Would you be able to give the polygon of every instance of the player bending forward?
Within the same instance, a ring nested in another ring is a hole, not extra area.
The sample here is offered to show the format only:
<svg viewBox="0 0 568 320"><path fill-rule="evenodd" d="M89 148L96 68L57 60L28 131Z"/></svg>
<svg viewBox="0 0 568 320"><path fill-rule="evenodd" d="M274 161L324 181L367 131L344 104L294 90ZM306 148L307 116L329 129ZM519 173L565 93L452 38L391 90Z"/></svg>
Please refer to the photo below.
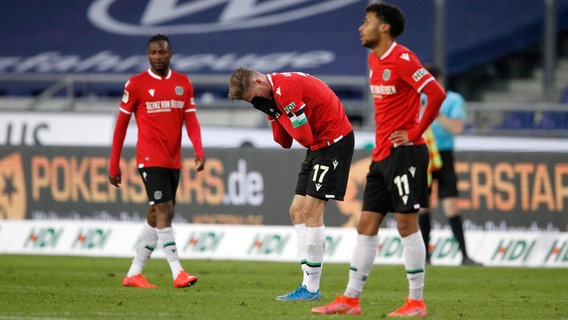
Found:
<svg viewBox="0 0 568 320"><path fill-rule="evenodd" d="M294 139L308 149L304 161L301 166L294 195L290 209L290 216L296 232L298 256L303 274L302 283L296 290L276 298L281 301L298 300L319 300L321 297L319 285L322 272L325 243L324 210L329 199L343 200L347 183L354 146L354 136L351 124L339 99L327 85L315 77L301 72L293 72L265 74L251 69L239 68L230 77L229 98L248 101L257 109L267 114L272 127L274 140L285 148L290 148Z"/></svg>

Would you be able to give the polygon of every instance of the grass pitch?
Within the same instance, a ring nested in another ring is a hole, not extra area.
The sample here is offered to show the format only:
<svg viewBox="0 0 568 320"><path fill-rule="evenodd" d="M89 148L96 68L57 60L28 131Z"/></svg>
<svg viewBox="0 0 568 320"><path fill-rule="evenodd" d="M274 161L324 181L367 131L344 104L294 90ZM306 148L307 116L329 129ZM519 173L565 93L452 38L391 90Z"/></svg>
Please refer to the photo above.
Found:
<svg viewBox="0 0 568 320"><path fill-rule="evenodd" d="M317 315L310 312L310 308L328 303L344 290L347 280L348 264L325 264L322 285L323 300L314 302L290 302L274 301L275 296L294 290L302 280L298 264L261 262L184 260L182 264L188 271L199 276L199 282L191 288L177 289L173 287L171 274L165 259L151 259L144 271L150 282L158 285L157 289L122 288L121 281L129 267L131 259L51 256L0 255L0 319L264 319L336 319L340 318L369 319L383 318L401 305L407 294L407 281L402 266L374 266L361 300L362 312L361 316ZM427 266L425 293L429 319L568 319L568 269L535 268L448 267Z"/></svg>

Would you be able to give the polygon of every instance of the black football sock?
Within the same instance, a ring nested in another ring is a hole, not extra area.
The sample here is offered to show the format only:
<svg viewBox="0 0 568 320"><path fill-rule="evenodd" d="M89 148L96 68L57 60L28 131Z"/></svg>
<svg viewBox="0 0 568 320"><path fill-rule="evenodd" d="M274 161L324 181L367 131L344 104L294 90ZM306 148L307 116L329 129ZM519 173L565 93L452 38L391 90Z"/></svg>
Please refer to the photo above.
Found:
<svg viewBox="0 0 568 320"><path fill-rule="evenodd" d="M459 215L452 217L448 218L448 221L450 225L453 232L455 238L458 243L460 249L462 253L462 255L464 259L468 258L468 256L466 248L464 234L462 224L462 220L460 215Z"/></svg>
<svg viewBox="0 0 568 320"><path fill-rule="evenodd" d="M432 219L430 214L429 212L427 213L419 213L418 216L419 227L421 231L422 236L426 249L427 256L427 260L429 260L430 255L429 248L430 237L431 227L431 219Z"/></svg>

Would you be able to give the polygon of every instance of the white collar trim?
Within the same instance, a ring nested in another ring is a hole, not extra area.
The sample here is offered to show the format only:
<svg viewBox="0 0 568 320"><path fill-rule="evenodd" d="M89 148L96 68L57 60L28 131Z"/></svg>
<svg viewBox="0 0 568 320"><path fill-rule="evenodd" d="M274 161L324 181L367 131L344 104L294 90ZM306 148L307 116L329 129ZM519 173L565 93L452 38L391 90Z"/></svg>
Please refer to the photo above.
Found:
<svg viewBox="0 0 568 320"><path fill-rule="evenodd" d="M395 42L393 42L389 48L380 58L380 60L382 60L388 57L389 54L390 56L390 54L394 49L394 47L398 44Z"/></svg>
<svg viewBox="0 0 568 320"><path fill-rule="evenodd" d="M150 67L147 72L150 76L158 80L162 80L164 78L158 75L153 72L152 71ZM170 78L172 73L172 71L170 68L168 71L168 74L164 77L166 80Z"/></svg>

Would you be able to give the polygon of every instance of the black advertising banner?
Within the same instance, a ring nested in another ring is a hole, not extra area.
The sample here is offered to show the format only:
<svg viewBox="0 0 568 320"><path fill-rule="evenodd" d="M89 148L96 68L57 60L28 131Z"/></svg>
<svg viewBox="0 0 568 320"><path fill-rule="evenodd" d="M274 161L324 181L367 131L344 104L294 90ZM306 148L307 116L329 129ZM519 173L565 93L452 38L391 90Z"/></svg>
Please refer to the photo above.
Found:
<svg viewBox="0 0 568 320"><path fill-rule="evenodd" d="M456 152L456 170L458 177L459 205L464 223L464 228L470 230L512 231L516 230L547 231L568 231L568 164L566 154L549 152L468 152ZM365 151L356 151L351 169L347 193L343 203L338 202L339 211L350 218L344 226L354 226L360 210L365 177L371 158L365 155ZM441 210L441 206L437 198L437 189L434 183L431 201L433 228L438 229L447 225L447 220ZM383 226L396 227L393 216L389 215Z"/></svg>
<svg viewBox="0 0 568 320"><path fill-rule="evenodd" d="M568 231L568 159L565 154L538 152L517 153L495 152L490 153L478 152L460 152L457 156L456 170L458 174L458 189L460 193L460 206L465 217L474 222L477 228L488 230L496 230L520 228L534 230L543 230L552 231L555 227L562 231Z"/></svg>
<svg viewBox="0 0 568 320"><path fill-rule="evenodd" d="M107 171L109 148L95 147L3 147L0 151L0 219L70 219L140 221L146 217L147 198L136 165L134 148L125 148L121 160L122 184L119 190L108 184ZM284 150L243 148L239 149L208 149L205 171L193 173L193 153L184 149L183 164L177 196L176 221L194 223L221 224L290 225L289 206L292 199L298 172L305 153L302 149ZM460 205L467 230L521 230L566 231L568 223L568 163L564 163L565 155L556 153L526 153L460 152L457 156L456 169L459 177ZM363 188L370 160L368 150L356 150L354 157L345 202L329 201L326 209L325 222L328 226L354 227L360 214ZM446 221L439 209L437 201L433 201L434 227L442 227ZM393 227L392 214L383 226Z"/></svg>
<svg viewBox="0 0 568 320"><path fill-rule="evenodd" d="M119 189L108 184L107 178L108 148L87 148L51 147L45 148L23 147L19 148L3 147L0 157L3 178L1 183L2 217L12 219L80 219L138 221L146 217L147 199L142 181L137 170L134 148L123 149L121 163L122 183ZM180 182L176 199L176 220L195 223L270 224L278 225L289 223L288 207L293 195L295 179L305 151L276 152L268 150L243 149L238 150L219 149L207 151L206 169L198 173L193 172L193 156L190 150L184 150L182 163L184 168L180 175Z"/></svg>

